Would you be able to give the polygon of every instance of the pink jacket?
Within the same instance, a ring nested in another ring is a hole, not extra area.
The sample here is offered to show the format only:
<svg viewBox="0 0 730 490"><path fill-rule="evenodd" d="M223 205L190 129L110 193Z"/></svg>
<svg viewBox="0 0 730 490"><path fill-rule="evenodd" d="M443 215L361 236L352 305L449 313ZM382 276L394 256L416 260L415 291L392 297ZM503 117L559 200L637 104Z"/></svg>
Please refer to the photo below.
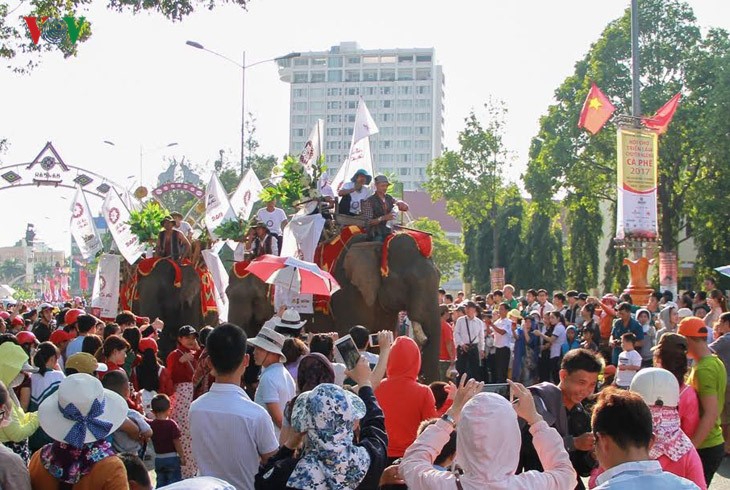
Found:
<svg viewBox="0 0 730 490"><path fill-rule="evenodd" d="M464 406L458 428L456 463L465 471L460 480L464 489L554 490L573 489L577 483L576 475L558 432L542 421L530 427L534 444L545 472L531 471L516 475L521 439L516 413L510 403L499 395L491 393L479 393ZM439 420L436 424L429 426L406 451L399 467L399 472L411 490L453 490L457 487L453 473L435 470L432 465L434 460L448 440L452 429L448 422Z"/></svg>

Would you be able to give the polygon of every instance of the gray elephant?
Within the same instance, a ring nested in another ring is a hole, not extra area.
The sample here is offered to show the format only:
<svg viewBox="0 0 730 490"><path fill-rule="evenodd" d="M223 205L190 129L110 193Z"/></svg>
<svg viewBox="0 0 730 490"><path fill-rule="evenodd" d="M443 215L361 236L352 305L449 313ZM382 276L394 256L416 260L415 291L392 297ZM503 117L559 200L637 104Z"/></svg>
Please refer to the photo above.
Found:
<svg viewBox="0 0 730 490"><path fill-rule="evenodd" d="M388 243L388 272L385 277L381 272L381 256L382 244L366 241L365 235L355 235L343 250L332 272L342 288L330 299L331 318L316 315L307 328L311 332L335 331L344 335L353 325L364 325L374 332L383 329L395 329L399 311L406 311L417 332L423 332L426 338L422 346L422 373L428 381L438 380L438 359L440 343L440 323L438 311L438 291L440 275L432 260L422 255L414 239L405 234L398 234ZM230 304L229 320L245 328L248 336L255 334L264 322L274 314L267 291L268 286L250 274L241 279L232 274L227 292Z"/></svg>

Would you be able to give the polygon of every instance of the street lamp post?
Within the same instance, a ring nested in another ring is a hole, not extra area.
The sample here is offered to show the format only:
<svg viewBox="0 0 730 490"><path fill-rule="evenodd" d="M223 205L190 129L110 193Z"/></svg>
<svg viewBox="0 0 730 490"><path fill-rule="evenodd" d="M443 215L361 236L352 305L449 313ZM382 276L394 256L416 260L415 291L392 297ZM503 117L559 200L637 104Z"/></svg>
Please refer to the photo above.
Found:
<svg viewBox="0 0 730 490"><path fill-rule="evenodd" d="M140 158L139 162L140 164L139 185L142 186L143 184L143 156L149 153L163 149L171 147L178 146L178 142L172 142L165 145L150 149L151 150L144 151L142 146L140 143L140 149L139 154ZM116 146L114 142L109 140L104 140L103 143L112 146Z"/></svg>
<svg viewBox="0 0 730 490"><path fill-rule="evenodd" d="M245 157L245 85L246 69L250 68L254 66L268 62L275 61L285 60L298 57L302 54L298 52L292 52L283 56L262 60L246 66L246 50L242 51L242 62L239 63L228 57L219 53L206 48L201 44L195 41L187 40L186 45L205 51L224 59L240 68L242 73L241 92L241 142L240 165L241 178L246 170Z"/></svg>

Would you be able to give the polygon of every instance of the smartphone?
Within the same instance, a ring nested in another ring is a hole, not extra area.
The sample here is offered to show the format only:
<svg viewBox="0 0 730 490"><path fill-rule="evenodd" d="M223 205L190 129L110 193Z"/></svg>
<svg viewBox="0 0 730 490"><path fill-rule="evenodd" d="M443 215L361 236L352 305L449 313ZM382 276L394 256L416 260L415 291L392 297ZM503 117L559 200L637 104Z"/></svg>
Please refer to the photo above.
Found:
<svg viewBox="0 0 730 490"><path fill-rule="evenodd" d="M360 358L360 354L353 340L349 334L335 341L335 351L339 361L343 362L348 370L352 370L357 364Z"/></svg>
<svg viewBox="0 0 730 490"><path fill-rule="evenodd" d="M482 392L496 393L502 396L509 401L512 402L511 390L509 384L505 383L499 383L497 384L485 384L483 387Z"/></svg>
<svg viewBox="0 0 730 490"><path fill-rule="evenodd" d="M378 347L379 345L379 336L376 332L375 334L370 334L369 338L369 342L371 347Z"/></svg>

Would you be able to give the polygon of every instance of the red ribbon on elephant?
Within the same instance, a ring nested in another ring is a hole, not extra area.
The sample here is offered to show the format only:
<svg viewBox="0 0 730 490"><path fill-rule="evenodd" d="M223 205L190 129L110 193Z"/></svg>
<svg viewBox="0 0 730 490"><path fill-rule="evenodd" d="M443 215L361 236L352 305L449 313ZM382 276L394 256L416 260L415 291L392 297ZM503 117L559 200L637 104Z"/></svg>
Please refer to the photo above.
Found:
<svg viewBox="0 0 730 490"><path fill-rule="evenodd" d="M171 263L175 271L174 285L179 288L182 284L182 273L180 265L193 265L190 261L186 259L181 260L180 264L169 258L161 258L158 257L154 258L143 259L138 265L137 271L144 276L148 276L161 261L166 260Z"/></svg>
<svg viewBox="0 0 730 490"><path fill-rule="evenodd" d="M236 276L241 279L247 276L250 272L245 269L250 265L250 261L246 260L245 261L235 262L233 267L233 271Z"/></svg>
<svg viewBox="0 0 730 490"><path fill-rule="evenodd" d="M412 230L403 230L387 235L383 243L381 258L381 275L388 278L389 272L388 259L389 247L394 237L405 235L413 239L420 254L426 258L430 258L432 253L432 248L433 248L431 236L429 234Z"/></svg>
<svg viewBox="0 0 730 490"><path fill-rule="evenodd" d="M205 317L208 313L217 312L217 306L215 300L215 292L212 274L205 268L200 267L195 269L200 279L201 287L201 307L202 315Z"/></svg>

